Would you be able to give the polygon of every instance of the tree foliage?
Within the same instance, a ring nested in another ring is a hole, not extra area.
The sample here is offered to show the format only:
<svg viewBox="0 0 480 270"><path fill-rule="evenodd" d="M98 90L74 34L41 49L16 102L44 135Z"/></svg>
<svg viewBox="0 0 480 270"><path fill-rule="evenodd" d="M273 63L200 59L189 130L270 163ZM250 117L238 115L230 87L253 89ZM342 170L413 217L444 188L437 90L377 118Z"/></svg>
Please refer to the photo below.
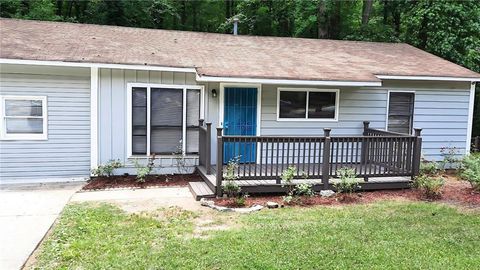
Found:
<svg viewBox="0 0 480 270"><path fill-rule="evenodd" d="M379 0L336 1L332 0L205 0L192 1L184 0L46 0L0 0L0 16L16 18L128 26L137 27L212 32L231 33L234 16L240 18L239 33L245 35L288 36L296 37L342 39L387 42L405 42L480 73L480 1L476 0L455 1L441 0L399 0L395 1ZM477 101L475 114L474 133L480 136L480 106ZM477 97L480 90L477 86Z"/></svg>

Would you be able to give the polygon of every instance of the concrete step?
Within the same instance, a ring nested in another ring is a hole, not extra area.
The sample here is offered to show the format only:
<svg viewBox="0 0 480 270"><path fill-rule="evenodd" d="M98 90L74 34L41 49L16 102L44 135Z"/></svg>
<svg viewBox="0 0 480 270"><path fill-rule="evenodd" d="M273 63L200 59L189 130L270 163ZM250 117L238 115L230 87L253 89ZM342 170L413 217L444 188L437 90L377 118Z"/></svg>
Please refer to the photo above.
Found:
<svg viewBox="0 0 480 270"><path fill-rule="evenodd" d="M214 198L215 194L206 183L202 181L203 182L189 182L189 188L191 192L195 199L195 200L199 201L202 198Z"/></svg>

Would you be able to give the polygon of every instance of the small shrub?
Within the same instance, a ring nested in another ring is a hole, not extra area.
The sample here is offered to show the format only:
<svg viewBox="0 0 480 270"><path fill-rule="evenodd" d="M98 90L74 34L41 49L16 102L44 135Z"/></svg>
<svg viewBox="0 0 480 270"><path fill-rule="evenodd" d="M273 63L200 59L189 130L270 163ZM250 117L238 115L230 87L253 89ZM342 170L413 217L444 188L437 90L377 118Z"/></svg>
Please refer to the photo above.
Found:
<svg viewBox="0 0 480 270"><path fill-rule="evenodd" d="M443 187L445 183L445 180L441 177L434 177L427 175L421 175L416 178L415 183L416 187L422 190L423 190L425 196L429 199L435 199L440 197L442 192Z"/></svg>
<svg viewBox="0 0 480 270"><path fill-rule="evenodd" d="M237 197L240 193L241 192L241 188L235 181L231 180L226 180L224 186L224 191L227 195L228 197L233 198Z"/></svg>
<svg viewBox="0 0 480 270"><path fill-rule="evenodd" d="M303 183L296 186L295 187L294 191L295 195L300 196L302 196L313 197L315 194L313 190L313 184Z"/></svg>
<svg viewBox="0 0 480 270"><path fill-rule="evenodd" d="M460 161L457 157L458 151L456 147L443 147L440 149L440 153L443 158L443 160L439 162L439 167L443 172L447 169L452 169L457 167Z"/></svg>
<svg viewBox="0 0 480 270"><path fill-rule="evenodd" d="M244 196L240 196L234 199L234 202L235 206L240 207L244 207L246 204L246 200L248 196L249 195L242 195Z"/></svg>
<svg viewBox="0 0 480 270"><path fill-rule="evenodd" d="M224 179L226 180L224 186L224 191L227 195L229 197L234 198L232 197L237 197L240 193L241 189L235 181L239 178L237 171L239 164L240 157L235 157L230 160L229 160L225 169Z"/></svg>
<svg viewBox="0 0 480 270"><path fill-rule="evenodd" d="M472 188L476 190L476 191L480 191L480 153L475 153L477 154L471 154L463 158L460 168L459 172L459 176L464 180L468 181L471 184Z"/></svg>
<svg viewBox="0 0 480 270"><path fill-rule="evenodd" d="M420 174L423 175L435 175L437 174L439 170L438 165L435 161L429 161L423 160L420 164Z"/></svg>
<svg viewBox="0 0 480 270"><path fill-rule="evenodd" d="M282 187L286 187L287 189L287 196L284 196L284 202L288 204L292 202L293 200L294 191L295 187L292 183L292 181L295 176L297 170L295 166L290 166L282 172L281 177L282 183ZM287 197L291 197L292 198L287 198Z"/></svg>
<svg viewBox="0 0 480 270"><path fill-rule="evenodd" d="M351 194L357 189L362 187L359 185L359 181L356 178L355 170L350 168L339 168L341 169L337 170L337 174L339 177L339 181L333 184L336 189L338 193Z"/></svg>
<svg viewBox="0 0 480 270"><path fill-rule="evenodd" d="M155 166L155 161L156 157L154 153L148 158L147 165L142 165L136 158L134 161L134 165L136 169L136 178L137 182L141 183L145 182L148 175L150 175L153 170Z"/></svg>
<svg viewBox="0 0 480 270"><path fill-rule="evenodd" d="M181 139L176 146L176 151L172 153L173 158L175 162L175 165L179 174L184 174L188 172L188 169L184 151L183 150L183 143Z"/></svg>
<svg viewBox="0 0 480 270"><path fill-rule="evenodd" d="M124 166L123 163L120 162L120 160L111 160L106 163L107 164L101 165L100 165L96 168L92 170L92 174L99 177L111 177L113 173L114 170L120 168Z"/></svg>

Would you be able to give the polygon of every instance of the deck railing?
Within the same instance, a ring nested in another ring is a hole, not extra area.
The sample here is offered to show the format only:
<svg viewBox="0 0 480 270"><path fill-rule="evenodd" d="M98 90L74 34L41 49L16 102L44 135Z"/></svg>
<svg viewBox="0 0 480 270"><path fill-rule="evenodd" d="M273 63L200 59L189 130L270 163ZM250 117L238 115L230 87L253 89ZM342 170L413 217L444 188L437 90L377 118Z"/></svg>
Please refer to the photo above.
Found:
<svg viewBox="0 0 480 270"><path fill-rule="evenodd" d="M217 128L217 149L216 178L217 194L221 194L221 188L224 176L224 167L231 160L237 160L238 165L234 173L238 180L275 180L277 184L281 184L282 171L291 166L295 166L295 178L306 178L321 179L325 189L330 185L329 178L337 176L338 169L345 167L354 169L357 176L362 177L367 181L369 177L416 176L419 170L422 138L420 137L421 129L415 129L415 135L402 134L369 128L369 122L364 122L364 131L362 136L330 136L330 129L324 129L324 137L263 136L226 136L222 134L222 128ZM205 159L201 157L201 163L205 163ZM204 129L204 133L208 132Z"/></svg>
<svg viewBox="0 0 480 270"><path fill-rule="evenodd" d="M204 167L206 168L206 172L207 174L211 174L211 166L212 168L211 161L211 123L205 123L203 119L199 119L199 165Z"/></svg>

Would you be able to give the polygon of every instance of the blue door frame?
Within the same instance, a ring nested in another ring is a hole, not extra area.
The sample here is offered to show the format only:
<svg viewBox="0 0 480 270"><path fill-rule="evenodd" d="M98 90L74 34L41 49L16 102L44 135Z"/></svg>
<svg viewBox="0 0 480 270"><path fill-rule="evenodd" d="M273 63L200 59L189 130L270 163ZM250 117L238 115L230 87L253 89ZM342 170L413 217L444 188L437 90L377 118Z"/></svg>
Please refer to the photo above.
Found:
<svg viewBox="0 0 480 270"><path fill-rule="evenodd" d="M257 131L257 107L258 89L249 87L224 87L224 135L251 136L255 136ZM254 163L256 160L256 148L255 143L238 143L234 144L230 143L225 143L224 148L224 162L227 163L231 160L238 158L241 163Z"/></svg>

